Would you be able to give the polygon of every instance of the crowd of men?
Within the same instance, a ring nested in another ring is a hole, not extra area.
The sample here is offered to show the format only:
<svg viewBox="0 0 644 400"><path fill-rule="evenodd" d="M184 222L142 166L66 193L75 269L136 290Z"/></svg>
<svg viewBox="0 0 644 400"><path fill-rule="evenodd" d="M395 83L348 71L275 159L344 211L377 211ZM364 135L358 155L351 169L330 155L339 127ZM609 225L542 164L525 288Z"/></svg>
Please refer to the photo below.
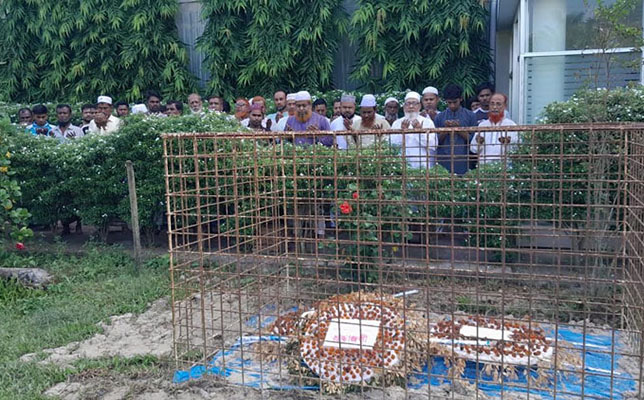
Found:
<svg viewBox="0 0 644 400"><path fill-rule="evenodd" d="M383 104L384 115L378 114L378 106L375 96L367 94L360 99L358 116L356 97L347 94L334 101L330 108L324 99L313 100L307 90L290 94L280 89L273 94L275 112L267 114L265 98L258 96L248 99L240 97L235 100L233 114L227 101L222 96L209 96L205 110L202 97L195 92L186 98L190 113L203 115L207 112L224 113L237 120L242 126L259 131L344 131L341 135L315 136L297 135L294 141L296 145L308 145L316 143L341 149L370 146L380 140L400 146L411 168L430 168L438 163L455 174L462 175L476 165L500 161L519 142L518 133L504 130L476 132L452 130L439 133L427 133L422 130L436 128L512 126L516 124L506 115L507 97L501 93L495 93L493 84L483 83L476 87L476 96L465 105L462 87L454 84L447 85L440 94L437 88L428 85L421 93L411 91L406 94L402 106L395 97L388 97ZM67 104L60 104L55 108L57 122L55 127L48 123L48 108L43 105L19 109L18 120L30 134L51 136L63 142L89 134L109 134L118 130L121 124L121 119L131 113L162 117L181 116L184 112L184 105L182 101L169 100L162 104L162 96L156 91L148 91L145 103L132 106L122 101L114 103L109 96L99 96L96 104L83 105L81 111L82 125L72 125L72 108ZM439 111L440 95L447 106L445 110ZM361 131L371 131L366 134L352 134Z"/></svg>

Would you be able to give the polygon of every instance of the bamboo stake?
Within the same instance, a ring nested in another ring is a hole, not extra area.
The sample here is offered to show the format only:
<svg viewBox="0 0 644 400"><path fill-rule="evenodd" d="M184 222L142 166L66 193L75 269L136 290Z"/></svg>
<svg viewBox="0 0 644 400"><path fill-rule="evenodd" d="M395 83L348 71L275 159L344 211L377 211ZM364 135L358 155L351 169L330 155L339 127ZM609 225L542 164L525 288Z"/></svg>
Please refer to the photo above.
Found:
<svg viewBox="0 0 644 400"><path fill-rule="evenodd" d="M126 165L128 184L129 196L131 212L131 220L133 235L133 241L135 264L138 273L138 271L141 261L141 250L140 233L138 213L138 205L137 201L135 177L133 168L133 164L130 160L126 160Z"/></svg>

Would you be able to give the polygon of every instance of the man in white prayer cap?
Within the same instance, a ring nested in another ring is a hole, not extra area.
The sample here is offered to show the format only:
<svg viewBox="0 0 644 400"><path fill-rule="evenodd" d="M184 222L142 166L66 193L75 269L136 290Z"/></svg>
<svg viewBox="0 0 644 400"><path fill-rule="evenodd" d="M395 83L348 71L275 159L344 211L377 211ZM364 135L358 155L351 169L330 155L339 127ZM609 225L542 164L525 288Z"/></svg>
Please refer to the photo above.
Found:
<svg viewBox="0 0 644 400"><path fill-rule="evenodd" d="M324 131L329 131L330 127L327 118L318 114L313 112L311 95L306 91L301 91L296 94L295 98L296 112L294 116L288 117L286 124L285 131L307 132ZM321 238L325 236L325 223L324 218L325 212L322 204L309 203L305 200L298 204L298 215L307 219L311 219L316 233L317 237ZM328 135L322 136L298 136L294 137L294 144L301 146L310 146L316 144L321 144L328 147L333 146L333 137ZM295 219L296 229L301 232L301 225L302 219ZM310 197L314 197L312 193Z"/></svg>
<svg viewBox="0 0 644 400"><path fill-rule="evenodd" d="M428 86L423 90L422 95L422 100L423 111L421 112L421 116L434 120L436 116L440 112L438 111L439 95L438 89L432 86Z"/></svg>
<svg viewBox="0 0 644 400"><path fill-rule="evenodd" d="M294 116L296 112L296 104L295 100L296 96L296 93L291 93L286 95L286 107L287 115L283 115L276 124L271 124L271 131L284 131L286 127L286 123L289 117Z"/></svg>
<svg viewBox="0 0 644 400"><path fill-rule="evenodd" d="M377 107L376 97L371 94L367 94L362 97L360 105L361 119L353 121L352 130L356 131L369 130L386 130L390 129L390 125L385 118L376 113ZM372 135L355 135L350 138L354 141L349 143L349 147L353 146L362 147L373 145L379 135Z"/></svg>
<svg viewBox="0 0 644 400"><path fill-rule="evenodd" d="M331 122L331 131L349 131L353 129L353 123L357 120L361 120L360 116L355 115L356 107L355 96L347 94L341 95L341 110L342 114L341 118L337 118ZM338 148L343 149L347 149L351 140L353 139L347 136L337 136L336 139Z"/></svg>
<svg viewBox="0 0 644 400"><path fill-rule="evenodd" d="M388 97L385 101L384 105L385 107L385 118L391 126L399 117L398 112L399 114L399 101L394 97Z"/></svg>
<svg viewBox="0 0 644 400"><path fill-rule="evenodd" d="M435 164L435 156L438 143L438 139L435 133L421 132L426 129L430 129L434 128L434 124L431 119L420 116L421 100L421 96L416 92L409 92L405 97L405 101L403 106L404 116L396 120L391 127L392 129L411 130L416 132L389 134L389 141L390 143L401 147L407 163L411 168L432 168Z"/></svg>
<svg viewBox="0 0 644 400"><path fill-rule="evenodd" d="M98 96L97 103L97 111L89 125L89 132L103 135L112 133L118 131L121 123L120 119L112 115L113 103L111 97L102 95L103 96Z"/></svg>

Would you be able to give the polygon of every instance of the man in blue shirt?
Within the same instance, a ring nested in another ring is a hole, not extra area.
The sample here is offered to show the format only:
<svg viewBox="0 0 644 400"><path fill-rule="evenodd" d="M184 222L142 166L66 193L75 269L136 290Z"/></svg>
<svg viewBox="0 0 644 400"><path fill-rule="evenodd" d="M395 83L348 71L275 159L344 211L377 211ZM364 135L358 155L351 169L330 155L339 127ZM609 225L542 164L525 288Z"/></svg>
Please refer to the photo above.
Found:
<svg viewBox="0 0 644 400"><path fill-rule="evenodd" d="M469 144L474 134L460 131L453 130L452 132L441 132L438 139L437 162L449 171L458 175L464 175L469 169ZM434 123L437 128L446 128L478 126L476 115L472 111L468 110L461 106L462 100L462 88L454 84L448 84L444 90L443 97L445 98L448 108L436 116Z"/></svg>

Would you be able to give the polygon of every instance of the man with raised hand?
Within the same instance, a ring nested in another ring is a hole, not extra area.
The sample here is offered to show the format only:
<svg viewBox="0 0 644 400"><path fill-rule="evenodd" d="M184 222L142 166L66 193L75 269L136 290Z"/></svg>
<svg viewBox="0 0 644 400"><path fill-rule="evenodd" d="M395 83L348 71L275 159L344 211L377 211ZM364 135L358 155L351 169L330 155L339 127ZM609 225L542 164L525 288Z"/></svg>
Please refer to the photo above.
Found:
<svg viewBox="0 0 644 400"><path fill-rule="evenodd" d="M307 91L300 91L295 96L295 103L296 111L294 116L288 117L285 129L287 131L328 131L331 129L328 121L325 117L313 112L311 97ZM298 212L300 216L308 216L313 220L312 222L315 227L315 231L318 238L323 238L325 235L324 209L322 205L307 204L305 202L299 206L300 208ZM312 136L308 137L304 136L296 136L294 140L294 145L306 146L316 144L321 144L328 147L334 146L333 136ZM296 221L296 223L301 223L301 221Z"/></svg>
<svg viewBox="0 0 644 400"><path fill-rule="evenodd" d="M433 122L436 116L440 113L438 110L439 97L439 93L437 89L432 86L428 86L423 90L422 95L422 101L423 111L421 112L421 116L431 118Z"/></svg>
<svg viewBox="0 0 644 400"><path fill-rule="evenodd" d="M354 121L352 129L355 131L374 130L386 130L390 129L390 125L385 118L380 116L376 113L377 109L377 105L375 95L367 94L362 97L360 105L361 118ZM355 135L352 139L353 143L348 143L350 147L354 145L360 148L372 145L376 142L377 137L381 135L369 134L371 135Z"/></svg>
<svg viewBox="0 0 644 400"><path fill-rule="evenodd" d="M478 161L479 165L506 160L505 159L508 153L516 147L519 142L519 134L515 131L488 131L475 133L470 145L470 151L478 155ZM491 127L516 126L516 123L510 119L504 114L507 107L507 98L504 94L496 93L490 97L487 118L480 123L478 127Z"/></svg>
<svg viewBox="0 0 644 400"><path fill-rule="evenodd" d="M470 144L473 134L464 131L452 130L453 131L440 133L438 139L437 162L449 171L458 175L463 175L470 169L469 156ZM445 88L443 94L448 108L436 116L435 123L436 127L441 128L449 128L478 126L475 114L461 105L462 101L462 88L454 84L448 84Z"/></svg>
<svg viewBox="0 0 644 400"><path fill-rule="evenodd" d="M271 126L271 131L284 131L286 127L286 124L289 118L290 117L296 115L296 104L295 99L296 97L296 93L291 93L286 96L286 109L287 113L281 117L278 123Z"/></svg>
<svg viewBox="0 0 644 400"><path fill-rule="evenodd" d="M341 117L332 121L330 126L332 131L351 131L353 128L353 123L356 121L360 121L361 117L355 114L356 110L355 96L347 94L341 96ZM338 149L346 149L349 147L349 143L353 141L351 136L340 135L336 137Z"/></svg>
<svg viewBox="0 0 644 400"><path fill-rule="evenodd" d="M328 120L324 117L312 111L312 103L310 94L306 91L300 91L295 96L295 104L296 110L295 115L288 118L286 124L285 131L327 131L331 130ZM295 145L309 145L318 143L330 147L334 144L332 136L307 137L299 136L295 138Z"/></svg>
<svg viewBox="0 0 644 400"><path fill-rule="evenodd" d="M72 110L70 105L66 104L60 104L56 107L57 121L57 125L52 130L52 135L62 143L72 139L83 137L84 133L80 127L71 124Z"/></svg>
<svg viewBox="0 0 644 400"><path fill-rule="evenodd" d="M421 96L416 92L408 92L405 97L405 101L403 106L404 116L396 120L391 127L392 130L412 130L416 132L404 133L394 133L390 134L388 139L391 144L401 147L405 156L407 164L413 168L432 168L435 164L435 158L437 143L436 133L421 132L424 130L434 128L434 124L430 118L425 118L420 115L421 103Z"/></svg>
<svg viewBox="0 0 644 400"><path fill-rule="evenodd" d="M112 98L108 96L99 96L97 100L97 111L94 116L94 118L89 125L89 133L97 133L103 135L112 133L118 131L121 123L120 119L112 115Z"/></svg>
<svg viewBox="0 0 644 400"><path fill-rule="evenodd" d="M399 117L399 101L394 97L388 97L385 101L384 105L385 107L385 118L391 126Z"/></svg>

